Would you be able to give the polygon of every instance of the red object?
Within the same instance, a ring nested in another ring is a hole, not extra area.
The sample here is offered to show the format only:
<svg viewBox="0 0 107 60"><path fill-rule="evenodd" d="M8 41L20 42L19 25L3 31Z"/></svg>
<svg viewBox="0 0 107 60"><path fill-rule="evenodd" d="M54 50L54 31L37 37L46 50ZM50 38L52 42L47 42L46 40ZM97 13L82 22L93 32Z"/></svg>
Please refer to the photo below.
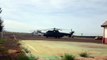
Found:
<svg viewBox="0 0 107 60"><path fill-rule="evenodd" d="M103 38L102 41L102 43L107 44L107 38Z"/></svg>

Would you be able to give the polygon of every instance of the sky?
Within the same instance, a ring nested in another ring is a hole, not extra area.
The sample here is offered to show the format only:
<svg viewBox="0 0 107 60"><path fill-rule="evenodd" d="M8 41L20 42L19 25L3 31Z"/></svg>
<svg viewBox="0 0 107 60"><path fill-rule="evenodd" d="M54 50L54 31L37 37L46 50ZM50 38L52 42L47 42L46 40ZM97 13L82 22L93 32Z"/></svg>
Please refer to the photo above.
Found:
<svg viewBox="0 0 107 60"><path fill-rule="evenodd" d="M71 28L74 32L75 30L75 35L81 35L82 32L84 36L85 35L94 35L99 36L103 35L103 28L101 26L107 19L107 0L0 0L0 6L2 9L3 10L1 14L0 15L1 16L3 21L4 21L3 26L4 24L4 29L8 31L19 32L32 32L33 30L42 29L48 29L56 27L54 28L60 28L65 30L62 30L69 33Z"/></svg>

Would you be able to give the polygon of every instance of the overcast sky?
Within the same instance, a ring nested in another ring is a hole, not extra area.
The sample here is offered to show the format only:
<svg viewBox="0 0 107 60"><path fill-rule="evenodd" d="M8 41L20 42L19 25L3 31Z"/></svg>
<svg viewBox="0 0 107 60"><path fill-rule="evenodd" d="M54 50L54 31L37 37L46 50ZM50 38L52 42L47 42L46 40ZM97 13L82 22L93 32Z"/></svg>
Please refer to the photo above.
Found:
<svg viewBox="0 0 107 60"><path fill-rule="evenodd" d="M107 17L107 0L0 0L0 7L1 7L3 11L0 15L4 21L4 24L5 30L11 31L22 32L31 32L32 30L41 29L46 29L55 27L58 28L66 29L70 29L72 28L75 32L76 35L80 35L82 32L85 35L102 35L103 28L101 28L101 24L105 21L106 21ZM69 32L71 30L66 30L66 32Z"/></svg>

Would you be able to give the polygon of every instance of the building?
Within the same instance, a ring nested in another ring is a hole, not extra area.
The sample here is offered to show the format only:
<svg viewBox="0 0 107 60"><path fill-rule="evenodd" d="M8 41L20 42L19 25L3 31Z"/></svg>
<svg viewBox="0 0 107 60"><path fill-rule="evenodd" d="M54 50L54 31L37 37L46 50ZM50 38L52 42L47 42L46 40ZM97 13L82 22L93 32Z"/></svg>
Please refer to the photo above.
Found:
<svg viewBox="0 0 107 60"><path fill-rule="evenodd" d="M107 44L107 21L105 22L100 26L104 28L103 34L103 38L102 43Z"/></svg>

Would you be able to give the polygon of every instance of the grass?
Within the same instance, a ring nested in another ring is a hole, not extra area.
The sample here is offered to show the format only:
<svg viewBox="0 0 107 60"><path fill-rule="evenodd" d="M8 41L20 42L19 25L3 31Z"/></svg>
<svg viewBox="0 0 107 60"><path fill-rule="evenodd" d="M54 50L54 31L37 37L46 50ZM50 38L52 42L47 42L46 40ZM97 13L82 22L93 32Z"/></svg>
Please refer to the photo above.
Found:
<svg viewBox="0 0 107 60"><path fill-rule="evenodd" d="M5 39L1 39L0 37L0 54L3 55L8 54L7 50L8 52L7 47L6 49L4 45L6 41Z"/></svg>
<svg viewBox="0 0 107 60"><path fill-rule="evenodd" d="M26 55L22 54L21 53L18 57L18 60L30 60Z"/></svg>
<svg viewBox="0 0 107 60"><path fill-rule="evenodd" d="M75 56L71 54L65 54L62 58L62 60L75 60Z"/></svg>
<svg viewBox="0 0 107 60"><path fill-rule="evenodd" d="M79 54L81 58L82 57L89 57L89 54L87 52L83 52Z"/></svg>
<svg viewBox="0 0 107 60"><path fill-rule="evenodd" d="M38 60L39 58L31 55L30 57L29 55L29 60Z"/></svg>
<svg viewBox="0 0 107 60"><path fill-rule="evenodd" d="M13 51L12 50L14 50L13 48L17 48L17 51L21 49L20 46L21 44L18 42L18 40L8 40L8 39L0 39L0 55L1 57L0 58L3 58L3 60L7 60L8 59L10 60L11 59L11 60L17 59L17 60L38 60L39 59L34 57L35 56L29 55L28 57L25 53L25 52L27 53L29 53L29 50L25 48L24 48L24 50L26 52L20 51L20 52L14 52L14 53L12 53ZM8 51L11 50L11 53ZM5 57L4 57L5 56ZM6 57L6 58L5 58Z"/></svg>
<svg viewBox="0 0 107 60"><path fill-rule="evenodd" d="M6 42L5 39L1 39L0 37L0 44L2 44Z"/></svg>
<svg viewBox="0 0 107 60"><path fill-rule="evenodd" d="M107 49L107 45L92 43L84 43L80 42L82 43L78 42L69 42L55 41L44 41L40 40L42 41L38 40L40 41L35 40L37 41L31 40L26 40L24 41L25 40L19 42L22 44L23 48L24 47L31 51L31 55L32 54L35 56L45 57L45 58L49 56L64 56L65 53L73 54L74 56L79 57L79 54L83 52L84 51L85 51L92 55L93 56L107 56L107 51L106 53Z"/></svg>
<svg viewBox="0 0 107 60"><path fill-rule="evenodd" d="M26 53L30 53L30 51L26 48L22 48L25 52Z"/></svg>

